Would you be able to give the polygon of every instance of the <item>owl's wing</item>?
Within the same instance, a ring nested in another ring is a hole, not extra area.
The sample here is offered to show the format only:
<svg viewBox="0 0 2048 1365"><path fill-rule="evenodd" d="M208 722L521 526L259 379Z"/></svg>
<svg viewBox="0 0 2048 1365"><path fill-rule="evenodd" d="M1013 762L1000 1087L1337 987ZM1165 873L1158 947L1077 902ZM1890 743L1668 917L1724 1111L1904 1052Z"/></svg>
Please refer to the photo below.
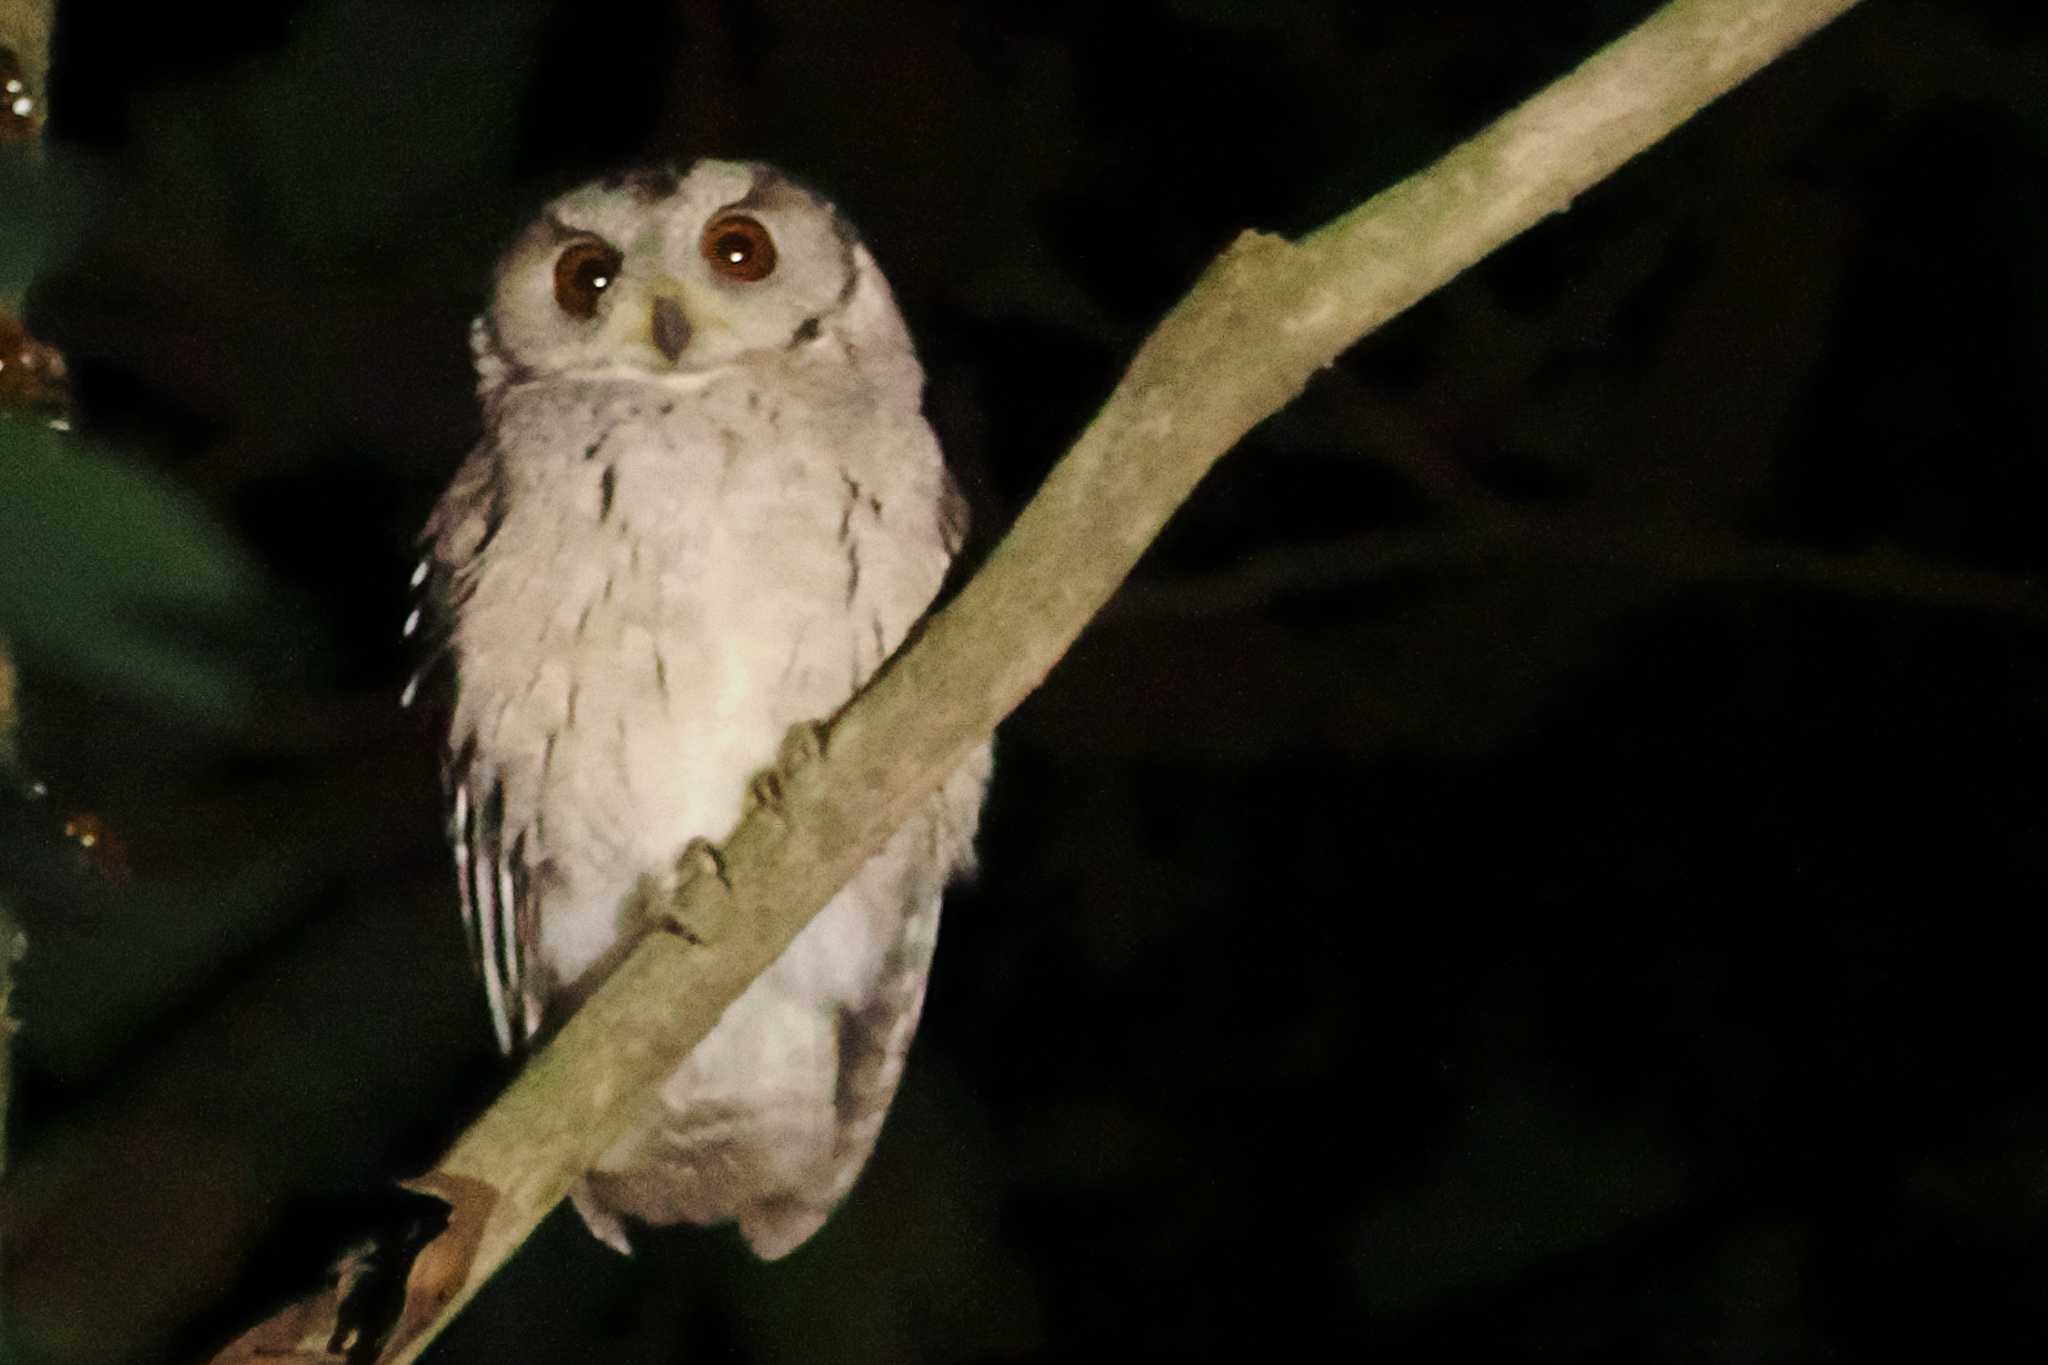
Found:
<svg viewBox="0 0 2048 1365"><path fill-rule="evenodd" d="M890 967L867 1000L857 1008L842 1010L838 1023L838 1072L834 1100L836 1123L831 1187L819 1204L828 1210L844 1199L873 1150L898 1086L921 1012L941 908L940 896L934 892L907 916L902 939L890 959Z"/></svg>
<svg viewBox="0 0 2048 1365"><path fill-rule="evenodd" d="M478 748L477 736L453 725L443 752L442 779L461 910L471 955L482 979L499 1048L509 1055L523 1050L540 1025L542 997L531 968L537 937L537 907L531 874L540 857L523 828L506 837L504 785L496 767ZM430 519L422 536L427 550L412 579L419 596L406 628L423 642L423 661L401 700L413 705L423 688L452 675L452 625L473 580L480 556L495 535L505 510L497 453L486 442L467 459Z"/></svg>
<svg viewBox="0 0 2048 1365"><path fill-rule="evenodd" d="M922 1008L937 940L944 889L950 880L973 873L975 863L973 843L993 758L989 745L977 749L928 803L919 819L898 834L898 842L883 858L914 853L903 866L910 878L890 895L902 895L907 909L899 934L871 991L857 1008L842 1009L838 1022L838 1070L834 1099L836 1122L831 1185L814 1203L827 1212L847 1194L873 1150L898 1087Z"/></svg>
<svg viewBox="0 0 2048 1365"><path fill-rule="evenodd" d="M718 1145L668 1139L651 1166L629 1160L624 1174L612 1177L602 1167L589 1177L595 1198L579 1198L578 1207L599 1237L619 1247L624 1233L606 1207L623 1207L655 1222L712 1221L731 1215L756 1256L777 1260L808 1240L846 1197L872 1153L901 1078L922 1005L940 911L940 896L935 888L908 904L900 935L873 990L856 1005L840 1007L836 1017L836 1071L828 1149L803 1156L802 1176L785 1185L794 1171L779 1169L778 1152L755 1144L724 1155L723 1181L707 1200L699 1170ZM662 1166L679 1158L685 1177L678 1183ZM677 1206L672 1199L679 1190L695 1196L697 1207ZM801 1123L799 1148L816 1132L815 1119Z"/></svg>
<svg viewBox="0 0 2048 1365"><path fill-rule="evenodd" d="M533 894L528 830L521 829L506 843L503 781L490 766L479 760L473 734L451 751L444 774L449 806L448 830L456 868L459 897L471 954L482 978L493 1027L501 1050L510 1056L523 1051L539 1028L542 1000L530 973L537 933L537 907Z"/></svg>

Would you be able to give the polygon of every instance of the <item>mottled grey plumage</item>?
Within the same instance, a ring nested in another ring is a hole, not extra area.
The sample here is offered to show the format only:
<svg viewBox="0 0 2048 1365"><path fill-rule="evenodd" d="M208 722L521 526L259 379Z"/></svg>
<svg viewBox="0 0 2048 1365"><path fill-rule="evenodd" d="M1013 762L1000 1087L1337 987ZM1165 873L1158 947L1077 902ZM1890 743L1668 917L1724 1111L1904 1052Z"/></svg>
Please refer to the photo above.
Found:
<svg viewBox="0 0 2048 1365"><path fill-rule="evenodd" d="M500 261L492 304L473 330L487 434L435 511L421 583L455 683L446 772L461 901L502 1047L514 1052L601 975L631 931L620 919L639 878L664 874L692 837L723 838L791 725L831 714L870 676L929 605L958 546L962 511L921 410L922 371L879 268L830 205L763 165L702 161L682 177L655 172L589 185L556 200ZM594 1232L623 1249L622 1213L656 1223L736 1221L760 1255L784 1255L816 1230L859 1173L893 1095L922 1000L945 882L967 865L989 765L982 750L819 915L665 1084L661 1119L617 1144L576 1197Z"/></svg>

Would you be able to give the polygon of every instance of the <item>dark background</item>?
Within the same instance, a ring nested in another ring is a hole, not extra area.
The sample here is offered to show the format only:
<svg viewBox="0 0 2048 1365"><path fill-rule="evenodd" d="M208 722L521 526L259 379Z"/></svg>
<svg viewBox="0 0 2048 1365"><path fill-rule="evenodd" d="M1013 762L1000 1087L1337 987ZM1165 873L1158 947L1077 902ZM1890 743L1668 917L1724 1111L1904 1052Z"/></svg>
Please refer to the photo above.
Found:
<svg viewBox="0 0 2048 1365"><path fill-rule="evenodd" d="M1221 465L1067 661L1003 729L979 883L955 893L910 1076L867 1177L816 1242L777 1267L752 1263L730 1232L660 1231L623 1261L559 1213L435 1349L436 1361L1263 1359L1297 1337L1379 1359L1795 1360L2048 1346L2048 1077L2040 1059L2048 608L2036 590L2048 489L2048 28L2033 0L1871 0L1585 197L1356 348ZM441 848L430 728L396 710L411 537L476 430L463 335L498 244L550 192L621 163L713 153L765 156L819 184L862 226L921 340L934 419L991 532L1025 500L1156 319L1241 226L1300 233L1417 168L1647 14L1645 3L878 3L295 0L256 12L63 0L56 46L48 229L28 321L72 360L80 434L118 448L135 485L0 474L0 499L45 548L0 591L28 673L23 791L8 799L6 893L31 924L3 1267L12 1360L188 1359L311 1275L391 1175L420 1167L498 1083ZM200 604L148 598L224 565ZM100 610L102 571L143 605Z"/></svg>

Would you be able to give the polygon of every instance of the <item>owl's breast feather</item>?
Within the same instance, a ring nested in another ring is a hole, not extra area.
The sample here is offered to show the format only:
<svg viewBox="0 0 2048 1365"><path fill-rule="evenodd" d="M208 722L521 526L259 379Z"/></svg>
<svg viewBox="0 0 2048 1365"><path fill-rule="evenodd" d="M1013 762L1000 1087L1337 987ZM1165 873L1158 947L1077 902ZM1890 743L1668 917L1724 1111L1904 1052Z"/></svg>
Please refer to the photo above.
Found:
<svg viewBox="0 0 2048 1365"><path fill-rule="evenodd" d="M543 420L499 452L511 487L500 526L479 559L458 632L460 693L457 725L470 724L501 769L508 823L532 820L548 860L540 953L562 980L574 980L618 939L617 908L640 874L664 868L692 837L722 838L736 820L747 781L771 760L789 725L834 711L897 644L936 591L947 561L935 528L934 482L916 477L926 452L913 443L896 473L872 450L851 447L841 409L809 410L792 400L677 403L657 392L645 399L618 394L583 419L606 433L591 454ZM937 454L920 419L915 426L934 468Z"/></svg>

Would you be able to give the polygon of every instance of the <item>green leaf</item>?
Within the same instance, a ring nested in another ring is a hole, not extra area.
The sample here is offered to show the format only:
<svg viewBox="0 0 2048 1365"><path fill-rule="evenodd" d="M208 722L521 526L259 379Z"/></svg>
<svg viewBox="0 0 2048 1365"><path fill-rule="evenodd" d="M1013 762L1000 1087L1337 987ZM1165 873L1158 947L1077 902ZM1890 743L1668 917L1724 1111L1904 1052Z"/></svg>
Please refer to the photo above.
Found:
<svg viewBox="0 0 2048 1365"><path fill-rule="evenodd" d="M93 165L53 147L33 161L19 154L0 154L0 297L18 297L47 259L51 245L72 239L82 213Z"/></svg>
<svg viewBox="0 0 2048 1365"><path fill-rule="evenodd" d="M162 186L184 195L210 184L207 201L183 209L224 235L241 234L293 259L330 264L401 249L410 254L441 251L440 237L475 218L475 205L493 193L508 162L536 29L547 10L538 0L461 0L429 6L332 0L304 13L290 47L255 70L162 96L146 120L145 159L167 177Z"/></svg>
<svg viewBox="0 0 2048 1365"><path fill-rule="evenodd" d="M24 661L201 719L226 721L244 709L249 686L215 643L232 617L253 607L263 597L261 573L215 525L195 498L134 463L119 460L29 420L0 420L0 632Z"/></svg>

